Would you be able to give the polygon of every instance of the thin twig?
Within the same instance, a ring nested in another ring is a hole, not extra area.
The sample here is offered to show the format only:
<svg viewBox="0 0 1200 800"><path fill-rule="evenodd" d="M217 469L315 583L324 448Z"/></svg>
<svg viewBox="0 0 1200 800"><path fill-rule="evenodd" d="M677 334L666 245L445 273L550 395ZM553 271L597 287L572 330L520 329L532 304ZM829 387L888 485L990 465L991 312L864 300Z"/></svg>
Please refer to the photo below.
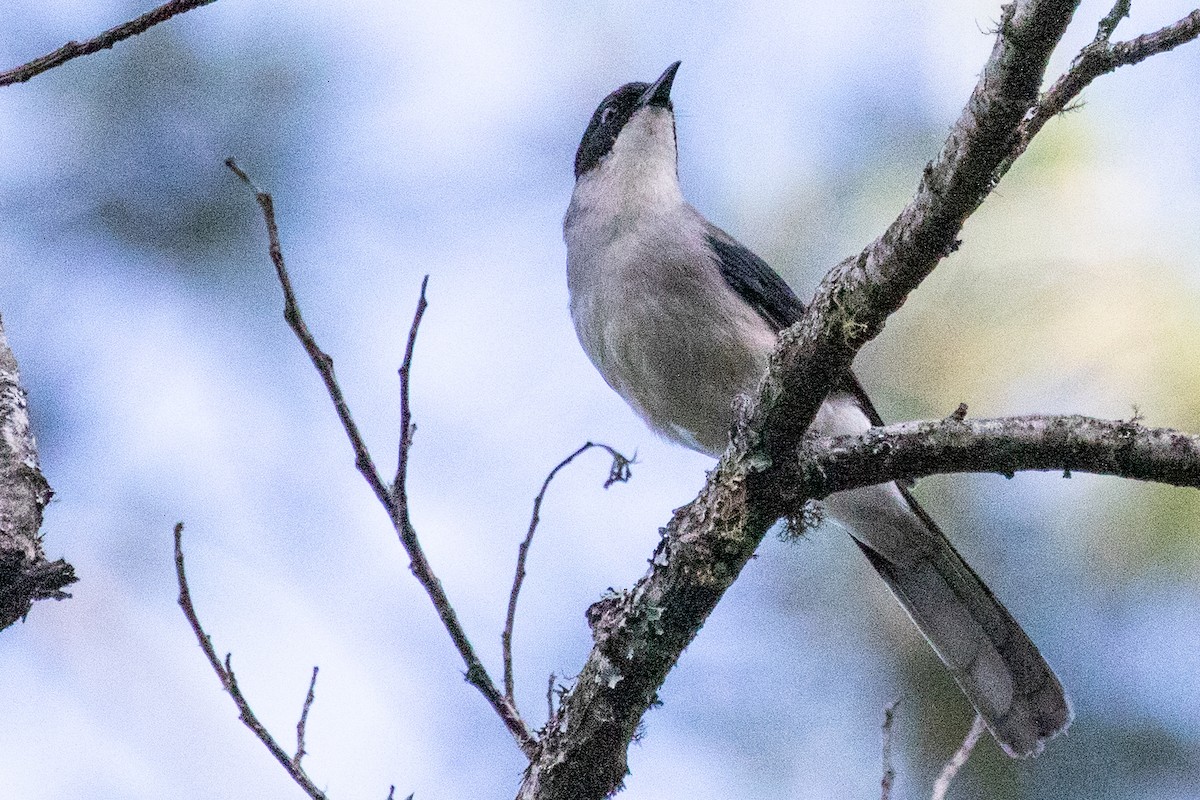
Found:
<svg viewBox="0 0 1200 800"><path fill-rule="evenodd" d="M427 273L422 280L418 303L410 328L406 344L405 353L399 370L401 409L401 430L396 475L393 482L391 496L393 503L406 503L403 490L406 485L408 457L415 431L409 402L411 370L418 330L428 304L426 294L429 277Z"/></svg>
<svg viewBox="0 0 1200 800"><path fill-rule="evenodd" d="M132 20L118 25L83 43L72 41L52 52L0 74L0 86L24 82L39 74L47 71L75 58L111 48L118 42L141 33L156 25L177 15L214 2L216 0L172 0Z"/></svg>
<svg viewBox="0 0 1200 800"><path fill-rule="evenodd" d="M1070 66L1039 99L1019 126L1010 152L997 168L995 180L999 180L1026 149L1034 137L1050 119L1074 107L1073 100L1094 80L1123 66L1136 64L1154 55L1171 50L1200 36L1200 9L1195 10L1185 17L1152 33L1142 35L1128 41L1111 44L1108 39L1122 16L1128 14L1128 2L1119 0L1112 10L1099 24L1096 38L1079 52Z"/></svg>
<svg viewBox="0 0 1200 800"><path fill-rule="evenodd" d="M431 568L409 517L404 472L412 428L407 377L417 330L426 304L424 295L427 281L423 281L421 296L409 335L408 350L402 370L401 393L402 426L400 465L395 485L389 488L380 477L335 376L331 357L320 349L303 319L286 269L270 194L260 190L231 157L224 163L254 191L267 227L270 255L285 298L284 316L320 375L355 454L355 465L387 512L410 561L410 570L425 590L466 666L465 679L478 689L500 717L524 753L531 758L537 751L536 741L515 708L500 692L476 654L440 582Z"/></svg>
<svg viewBox="0 0 1200 800"><path fill-rule="evenodd" d="M986 729L983 717L977 714L971 727L959 748L945 764L934 785L931 800L944 800L951 783L961 768L967 761L978 741Z"/></svg>
<svg viewBox="0 0 1200 800"><path fill-rule="evenodd" d="M306 754L305 745L305 737L307 720L311 707L315 700L315 685L320 667L314 666L308 690L297 726L297 748L292 762L299 768L302 758Z"/></svg>
<svg viewBox="0 0 1200 800"><path fill-rule="evenodd" d="M506 620L502 636L505 697L515 708L512 656L512 638L518 598L526 573L525 567L528 553L540 519L540 509L549 486L556 475L577 457L592 448L601 448L607 451L612 460L609 476L604 485L606 489L616 482L626 482L629 478L631 461L609 445L588 441L554 467L546 477L535 499L527 534L519 546L516 568L508 605Z"/></svg>
<svg viewBox="0 0 1200 800"><path fill-rule="evenodd" d="M553 695L556 676L552 671L548 678L546 691L547 713L547 720L552 720L554 716L554 710Z"/></svg>
<svg viewBox="0 0 1200 800"><path fill-rule="evenodd" d="M336 377L332 358L320 349L301 315L284 260L271 195L259 189L231 157L225 160L225 165L254 191L268 231L270 256L284 295L284 317L304 348L321 377L334 405L336 412L354 451L356 466L380 501L389 506L390 494L380 478L362 436L357 427Z"/></svg>
<svg viewBox="0 0 1200 800"><path fill-rule="evenodd" d="M327 800L327 796L316 787L300 765L301 748L294 759L285 752L258 719L240 690L231 665L231 654L227 654L223 663L217 655L210 636L204 631L193 606L186 577L182 544L183 523L177 523L174 529L174 551L179 594L178 602L190 624L200 646L226 692L230 695L239 712L240 719L266 747L292 778L312 800ZM309 697L305 704L305 715L311 702L312 688L310 684Z"/></svg>
<svg viewBox="0 0 1200 800"><path fill-rule="evenodd" d="M895 781L895 771L892 760L892 747L894 712L900 700L898 699L893 701L885 707L882 728L882 766L883 770L881 782L881 800L890 800L893 786Z"/></svg>

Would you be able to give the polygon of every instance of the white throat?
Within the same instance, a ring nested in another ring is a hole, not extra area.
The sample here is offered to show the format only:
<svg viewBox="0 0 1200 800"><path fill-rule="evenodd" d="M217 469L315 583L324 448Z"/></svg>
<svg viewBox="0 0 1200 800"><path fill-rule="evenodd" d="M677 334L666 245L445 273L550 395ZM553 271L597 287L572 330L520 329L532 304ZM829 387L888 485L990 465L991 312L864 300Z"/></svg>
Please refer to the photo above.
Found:
<svg viewBox="0 0 1200 800"><path fill-rule="evenodd" d="M649 209L673 208L684 203L677 175L677 154L673 116L670 110L657 107L646 107L638 110L621 131L611 150L594 169L578 178L565 224L569 229L574 216L585 211L594 220L633 217Z"/></svg>

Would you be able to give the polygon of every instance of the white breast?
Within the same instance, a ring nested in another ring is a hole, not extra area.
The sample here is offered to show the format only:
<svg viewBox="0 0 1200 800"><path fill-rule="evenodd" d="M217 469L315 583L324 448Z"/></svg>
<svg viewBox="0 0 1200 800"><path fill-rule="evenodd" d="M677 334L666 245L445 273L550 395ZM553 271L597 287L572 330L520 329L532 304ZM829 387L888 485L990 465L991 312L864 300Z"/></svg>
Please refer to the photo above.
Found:
<svg viewBox="0 0 1200 800"><path fill-rule="evenodd" d="M652 119L632 129L632 121L604 163L578 180L564 224L572 316L582 346L607 382L659 433L691 448L716 455L726 448L732 418L731 404L736 394L754 390L776 339L768 325L725 284L706 239L707 225L701 216L683 201L674 169L674 138L671 130L669 153L652 146L631 147L646 137L657 143Z"/></svg>

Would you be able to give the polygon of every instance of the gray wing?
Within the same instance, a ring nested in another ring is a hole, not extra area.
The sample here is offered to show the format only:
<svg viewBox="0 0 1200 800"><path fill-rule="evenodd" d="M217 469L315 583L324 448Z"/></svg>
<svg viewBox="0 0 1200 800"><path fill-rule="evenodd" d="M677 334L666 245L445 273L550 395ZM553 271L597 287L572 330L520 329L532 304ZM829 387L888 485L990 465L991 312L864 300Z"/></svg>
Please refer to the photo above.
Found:
<svg viewBox="0 0 1200 800"><path fill-rule="evenodd" d="M1044 742L1069 726L1071 711L1058 679L1024 631L957 551L905 487L898 485L900 500L910 510L911 516L881 515L853 538L949 669L1008 755L1022 757L1039 753ZM718 256L720 272L729 286L778 331L796 322L805 309L790 287L760 258L716 227L709 227L708 240ZM874 426L884 424L854 374L848 371L834 389L852 396ZM903 528L894 533L906 544L906 552L886 556L870 544L889 525Z"/></svg>
<svg viewBox="0 0 1200 800"><path fill-rule="evenodd" d="M720 273L730 287L777 331L787 328L799 319L804 310L804 306L789 285L761 258L716 226L707 223L707 239L717 255ZM874 426L880 426L884 424L864 390L853 373L847 373L836 388L853 395Z"/></svg>
<svg viewBox="0 0 1200 800"><path fill-rule="evenodd" d="M717 227L707 224L707 239L717 256L720 273L730 287L777 331L786 328L798 321L805 307L786 282L758 256Z"/></svg>

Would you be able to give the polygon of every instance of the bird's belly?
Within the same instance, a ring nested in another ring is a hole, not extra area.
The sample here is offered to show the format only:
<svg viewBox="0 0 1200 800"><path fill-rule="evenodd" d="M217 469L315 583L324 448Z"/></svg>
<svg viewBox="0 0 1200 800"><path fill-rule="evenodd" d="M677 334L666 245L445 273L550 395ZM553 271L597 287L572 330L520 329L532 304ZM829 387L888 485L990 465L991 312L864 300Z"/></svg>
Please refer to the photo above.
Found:
<svg viewBox="0 0 1200 800"><path fill-rule="evenodd" d="M602 376L656 432L696 450L718 456L725 448L733 418L732 403L736 395L754 391L775 341L775 333L749 307L724 301L732 294L701 285L709 276L678 271L665 275L618 278L592 291L572 292L572 312L581 343Z"/></svg>

